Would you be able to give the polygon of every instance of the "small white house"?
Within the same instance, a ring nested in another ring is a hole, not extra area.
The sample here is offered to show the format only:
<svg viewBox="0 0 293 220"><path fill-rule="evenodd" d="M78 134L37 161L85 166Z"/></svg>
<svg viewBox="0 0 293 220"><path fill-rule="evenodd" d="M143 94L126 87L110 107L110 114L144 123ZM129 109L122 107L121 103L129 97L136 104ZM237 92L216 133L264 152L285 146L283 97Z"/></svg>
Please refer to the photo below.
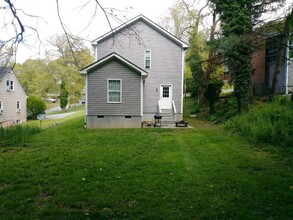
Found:
<svg viewBox="0 0 293 220"><path fill-rule="evenodd" d="M17 78L15 74L11 68L7 67L0 67L0 127L6 127L15 124L26 122L27 118L27 95Z"/></svg>

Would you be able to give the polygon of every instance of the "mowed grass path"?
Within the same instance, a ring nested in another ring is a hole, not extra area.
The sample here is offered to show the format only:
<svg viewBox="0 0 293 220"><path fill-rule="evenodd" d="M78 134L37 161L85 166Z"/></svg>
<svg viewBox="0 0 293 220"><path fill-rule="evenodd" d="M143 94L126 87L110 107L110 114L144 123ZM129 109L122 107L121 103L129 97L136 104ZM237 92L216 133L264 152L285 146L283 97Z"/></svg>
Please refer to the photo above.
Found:
<svg viewBox="0 0 293 220"><path fill-rule="evenodd" d="M282 161L280 156L254 148L241 138L233 136L216 127L196 122L194 129L122 129L88 130L83 128L83 116L76 114L72 119L45 130L33 137L33 145L26 148L10 148L0 152L0 219L293 219L293 178L292 167Z"/></svg>

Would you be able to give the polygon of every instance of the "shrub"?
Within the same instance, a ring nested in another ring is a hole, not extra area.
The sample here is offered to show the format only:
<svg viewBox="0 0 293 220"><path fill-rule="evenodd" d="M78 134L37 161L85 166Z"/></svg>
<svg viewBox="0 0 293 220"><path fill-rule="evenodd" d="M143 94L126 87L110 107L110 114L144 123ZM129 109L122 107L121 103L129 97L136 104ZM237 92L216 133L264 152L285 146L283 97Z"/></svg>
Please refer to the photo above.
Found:
<svg viewBox="0 0 293 220"><path fill-rule="evenodd" d="M44 101L40 98L36 96L31 96L28 98L27 105L28 119L36 119L38 114L42 114L45 113L46 107L46 105Z"/></svg>
<svg viewBox="0 0 293 220"><path fill-rule="evenodd" d="M293 111L290 103L286 101L282 97L282 99L273 101L272 103L264 104L257 106L252 109L247 113L234 117L225 123L224 126L225 128L238 133L250 140L256 143L268 144L276 146L285 147L289 147L293 146Z"/></svg>

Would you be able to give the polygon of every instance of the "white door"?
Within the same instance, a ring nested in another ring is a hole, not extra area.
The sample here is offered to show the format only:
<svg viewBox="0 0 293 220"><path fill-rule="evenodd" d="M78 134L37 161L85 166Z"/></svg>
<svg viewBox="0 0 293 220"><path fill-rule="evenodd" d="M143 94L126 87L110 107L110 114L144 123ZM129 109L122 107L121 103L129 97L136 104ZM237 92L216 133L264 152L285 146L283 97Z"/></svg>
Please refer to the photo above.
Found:
<svg viewBox="0 0 293 220"><path fill-rule="evenodd" d="M170 85L161 85L160 88L160 105L161 109L171 109L172 107L172 86Z"/></svg>

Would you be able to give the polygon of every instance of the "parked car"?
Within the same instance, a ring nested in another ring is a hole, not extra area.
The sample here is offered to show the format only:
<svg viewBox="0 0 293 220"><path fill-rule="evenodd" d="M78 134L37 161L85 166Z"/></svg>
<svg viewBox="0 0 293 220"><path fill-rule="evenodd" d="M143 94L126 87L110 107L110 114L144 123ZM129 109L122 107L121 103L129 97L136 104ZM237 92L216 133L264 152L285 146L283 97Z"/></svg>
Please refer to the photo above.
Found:
<svg viewBox="0 0 293 220"><path fill-rule="evenodd" d="M49 98L48 101L52 103L56 103L58 100L55 98Z"/></svg>

